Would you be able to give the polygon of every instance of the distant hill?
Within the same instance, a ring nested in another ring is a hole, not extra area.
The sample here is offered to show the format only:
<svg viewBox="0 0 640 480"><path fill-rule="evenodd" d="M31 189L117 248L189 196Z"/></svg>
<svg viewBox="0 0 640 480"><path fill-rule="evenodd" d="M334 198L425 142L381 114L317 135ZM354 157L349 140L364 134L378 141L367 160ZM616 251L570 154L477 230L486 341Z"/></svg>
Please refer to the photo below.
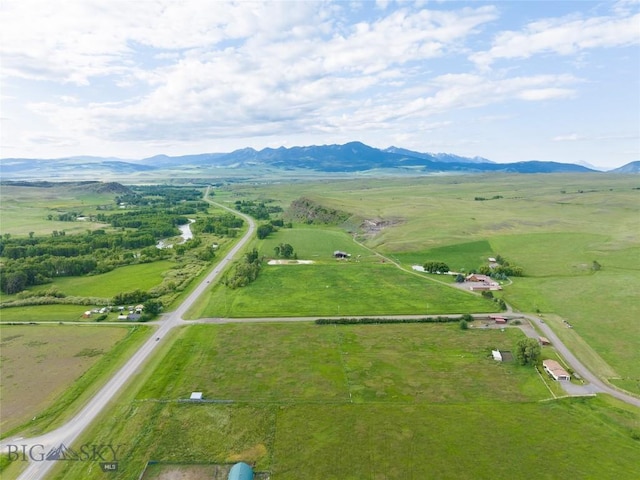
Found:
<svg viewBox="0 0 640 480"><path fill-rule="evenodd" d="M200 174L206 169L218 168L253 171L258 167L293 172L303 170L330 173L344 173L375 172L413 174L501 172L512 173L549 173L592 172L596 170L581 165L544 161L532 161L512 163L495 163L483 157L465 157L447 153L423 153L397 147L378 149L359 142L351 142L342 145L300 146L261 149L245 148L228 153L209 153L179 156L159 155L139 160L125 160L114 158L88 157L68 157L57 159L36 159L8 158L0 160L0 177L4 179L46 179L51 180L67 178L82 179L101 179L108 178L118 181L133 180L143 178L149 173L160 174L164 171L179 171L186 176ZM638 162L633 162L627 166L615 170L621 173L628 173L624 168L637 172Z"/></svg>
<svg viewBox="0 0 640 480"><path fill-rule="evenodd" d="M640 173L640 161L634 161L613 170L611 170L612 173L631 174L635 174Z"/></svg>

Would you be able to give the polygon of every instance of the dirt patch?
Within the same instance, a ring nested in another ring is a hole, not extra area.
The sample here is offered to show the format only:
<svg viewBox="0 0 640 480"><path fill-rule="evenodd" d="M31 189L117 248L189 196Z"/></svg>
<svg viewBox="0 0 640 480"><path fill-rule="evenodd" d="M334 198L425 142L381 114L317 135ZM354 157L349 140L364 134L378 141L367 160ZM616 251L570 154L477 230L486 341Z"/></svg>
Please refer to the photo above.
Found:
<svg viewBox="0 0 640 480"><path fill-rule="evenodd" d="M273 259L268 261L268 265L289 265L308 264L312 264L316 262L309 260L286 259Z"/></svg>
<svg viewBox="0 0 640 480"><path fill-rule="evenodd" d="M71 328L55 326L3 326L0 336L2 348L2 368L0 372L2 411L0 427L6 431L28 420L51 404L52 400L59 396L75 381L92 366L127 333L127 329L106 327L94 328Z"/></svg>
<svg viewBox="0 0 640 480"><path fill-rule="evenodd" d="M366 219L361 223L360 228L363 235L367 237L372 237L376 235L384 229L398 225L404 222L403 218L397 217L398 218L382 219L377 218L371 219Z"/></svg>
<svg viewBox="0 0 640 480"><path fill-rule="evenodd" d="M140 480L227 480L232 464L191 465L171 464L153 464L148 466ZM254 472L254 480L269 480L271 475L267 472Z"/></svg>

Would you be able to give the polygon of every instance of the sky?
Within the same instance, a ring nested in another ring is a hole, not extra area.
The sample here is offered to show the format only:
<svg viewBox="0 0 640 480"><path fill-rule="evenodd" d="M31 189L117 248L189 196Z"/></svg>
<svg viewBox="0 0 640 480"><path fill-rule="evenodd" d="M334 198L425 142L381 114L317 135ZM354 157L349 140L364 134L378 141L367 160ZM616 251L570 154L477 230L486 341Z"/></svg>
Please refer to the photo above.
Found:
<svg viewBox="0 0 640 480"><path fill-rule="evenodd" d="M179 155L232 151L236 149L333 144L359 141L378 148L393 146L419 151L484 157L497 162L544 160L612 168L640 159L640 0L602 1L316 1L98 0L1 0L0 5L0 157L55 158L84 155L138 159L160 154Z"/></svg>

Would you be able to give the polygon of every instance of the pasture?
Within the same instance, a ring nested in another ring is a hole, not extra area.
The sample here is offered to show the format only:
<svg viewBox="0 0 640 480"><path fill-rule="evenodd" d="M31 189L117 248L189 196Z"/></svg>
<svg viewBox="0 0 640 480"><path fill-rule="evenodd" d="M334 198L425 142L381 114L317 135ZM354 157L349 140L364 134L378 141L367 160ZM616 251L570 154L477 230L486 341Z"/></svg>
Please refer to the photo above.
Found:
<svg viewBox="0 0 640 480"><path fill-rule="evenodd" d="M114 205L114 193L108 193L100 194L84 190L80 187L71 188L63 185L53 186L49 188L17 186L3 184L0 190L0 218L2 218L0 233L3 235L7 233L16 236L25 236L32 232L38 235L46 235L55 230L64 231L69 234L84 232L98 228L104 228L102 224L83 221L68 222L48 219L48 215L55 215L72 211L88 215L97 212L96 208L100 205Z"/></svg>
<svg viewBox="0 0 640 480"><path fill-rule="evenodd" d="M207 317L276 317L299 316L354 316L406 314L431 315L474 312L494 312L498 309L495 303L475 295L431 281L423 276L404 271L391 264L343 262L334 261L332 265L285 265L263 266L258 279L249 286L234 290L222 285L216 285L207 299L207 304L201 303L198 311L190 313L190 318Z"/></svg>
<svg viewBox="0 0 640 480"><path fill-rule="evenodd" d="M76 296L111 298L119 293L133 291L137 289L147 290L163 282L164 273L176 265L173 261L163 261L154 262L120 267L108 272L98 275L78 277L58 277L52 283L44 285L44 289L55 288L67 295Z"/></svg>
<svg viewBox="0 0 640 480"><path fill-rule="evenodd" d="M84 441L125 444L119 465L119 478L138 478L147 461L186 463L223 463L243 460L254 464L259 471L270 471L274 479L320 478L325 479L436 478L530 478L534 471L536 478L627 478L640 460L637 441L640 413L606 398L546 401L550 395L539 375L531 368L493 362L486 353L493 347L508 348L522 336L519 330L461 330L455 325L415 325L319 326L309 323L193 325L176 332L171 347L145 376L145 383L130 391L83 436ZM102 478L103 473L85 462L60 462L53 478ZM182 401L193 391L204 391L204 402Z"/></svg>
<svg viewBox="0 0 640 480"><path fill-rule="evenodd" d="M24 325L3 325L0 331L2 366L0 375L2 411L0 426L4 437L24 427L31 433L39 432L66 417L95 391L99 379L106 378L120 362L120 358L127 354L144 339L147 329L143 327L99 327Z"/></svg>
<svg viewBox="0 0 640 480"><path fill-rule="evenodd" d="M238 195L277 199L284 208L294 199L304 195L323 205L353 213L349 228L362 224L365 219L390 221L393 225L376 232L360 231L360 237L365 245L400 263L405 268L428 261L445 261L452 270L477 268L491 255L502 255L514 265L523 266L526 277L514 279L514 285L507 287L501 295L515 310L558 314L574 326L574 331L602 358L594 362L586 359L588 366L613 382L640 394L640 307L635 300L640 279L640 183L635 175L590 174L586 175L492 175L352 180L254 186L233 186ZM601 266L599 271L592 270L594 260ZM231 300L217 297L228 305ZM500 198L480 201L475 198Z"/></svg>

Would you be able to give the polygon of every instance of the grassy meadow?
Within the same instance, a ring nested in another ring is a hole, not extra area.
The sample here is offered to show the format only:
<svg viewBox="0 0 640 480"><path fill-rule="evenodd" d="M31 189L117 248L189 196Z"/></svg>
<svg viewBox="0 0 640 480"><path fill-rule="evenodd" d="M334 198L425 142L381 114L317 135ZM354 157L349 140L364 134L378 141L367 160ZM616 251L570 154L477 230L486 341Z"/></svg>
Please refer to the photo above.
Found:
<svg viewBox="0 0 640 480"><path fill-rule="evenodd" d="M71 211L78 212L84 215L96 214L98 205L114 205L114 194L110 193L98 194L94 192L88 192L80 187L70 188L66 186L55 186L48 188L2 185L0 189L0 235L8 233L15 236L25 236L32 232L38 235L47 235L55 230L64 231L69 234L76 233L84 233L89 229L104 228L102 224L83 221L65 222L54 220L48 220L48 214L54 216Z"/></svg>
<svg viewBox="0 0 640 480"><path fill-rule="evenodd" d="M3 325L0 332L2 367L0 371L2 414L0 418L0 428L3 437L25 428L29 434L39 433L67 417L96 391L100 380L108 377L128 354L144 340L149 329L145 327L98 326L94 327L27 325Z"/></svg>
<svg viewBox="0 0 640 480"><path fill-rule="evenodd" d="M248 287L233 290L221 284L215 286L207 300L199 304L199 309L191 313L191 317L265 317L416 314L433 315L451 313L482 312L494 312L497 308L494 303L478 296L431 281L425 275L401 270L378 255L354 242L344 231L316 228L294 228L280 230L258 244L259 253L267 257L274 257L273 247L281 243L291 244L300 260L312 260L314 264L278 265L264 265L257 280ZM333 259L334 250L342 250L352 254L349 260Z"/></svg>
<svg viewBox="0 0 640 480"><path fill-rule="evenodd" d="M517 310L560 315L600 358L596 361L586 360L590 367L616 384L640 394L640 305L635 300L640 282L640 180L634 175L590 174L586 175L486 175L382 179L368 179L255 186L233 186L240 199L249 196L279 200L283 207L303 195L325 206L351 212L353 216L344 227L354 230L362 225L365 219L387 222L389 226L373 233L361 228L358 237L365 245L398 262L405 268L428 261L444 261L453 270L469 270L485 264L487 256L501 255L511 263L524 269L526 277L514 279L514 284L503 291L503 298ZM219 291L214 291L219 311L221 302L227 305L246 296L247 292L237 292L222 298ZM592 269L595 260L602 267L597 271ZM300 283L300 290L306 289L306 284Z"/></svg>
<svg viewBox="0 0 640 480"><path fill-rule="evenodd" d="M137 478L147 461L186 463L222 463L242 460L254 464L257 470L270 471L274 479L320 478L324 479L441 478L530 478L534 471L536 478L629 478L640 460L636 437L640 431L640 412L606 398L552 400L543 380L531 367L496 363L487 356L490 348L511 348L522 334L518 329L460 330L457 325L417 325L319 326L309 323L193 325L177 331L167 352L145 374L146 382L130 389L80 441L125 444L116 478ZM60 462L52 478L102 478L103 473L85 462ZM192 391L204 391L204 403L183 402Z"/></svg>

